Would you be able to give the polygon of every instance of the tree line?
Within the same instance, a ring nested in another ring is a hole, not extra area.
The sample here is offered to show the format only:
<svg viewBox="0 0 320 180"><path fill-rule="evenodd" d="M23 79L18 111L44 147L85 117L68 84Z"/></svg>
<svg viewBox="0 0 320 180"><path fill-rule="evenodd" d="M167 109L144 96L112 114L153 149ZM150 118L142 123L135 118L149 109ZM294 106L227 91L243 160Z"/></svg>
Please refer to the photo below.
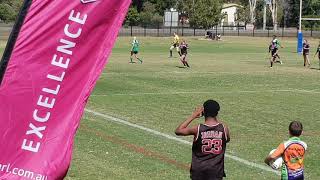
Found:
<svg viewBox="0 0 320 180"><path fill-rule="evenodd" d="M163 18L165 10L172 8L176 9L189 19L190 26L194 27L207 29L219 24L224 17L221 11L224 3L235 3L241 5L238 9L236 22L252 23L257 28L262 28L264 24L267 26L296 27L298 26L299 16L299 0L132 0L132 3L126 17L125 25L155 26L163 23ZM7 22L13 22L18 14L21 5L23 1L21 0L0 0L0 21ZM303 0L303 15L306 17L320 17L320 0ZM308 21L304 21L303 26L307 27L316 26L320 27L320 22ZM270 5L265 6L266 2L270 2Z"/></svg>
<svg viewBox="0 0 320 180"><path fill-rule="evenodd" d="M189 20L191 26L199 28L205 28L207 29L219 24L224 17L221 13L222 5L225 3L235 3L241 5L238 9L236 22L250 23L255 25L256 28L261 28L264 26L278 28L278 26L285 27L297 27L299 24L299 1L295 0L133 0L130 10L126 19L126 24L131 25L139 25L146 24L150 25L162 22L164 11L167 9L174 8L183 14L188 16ZM303 8L302 12L304 17L320 17L320 0L303 0ZM309 27L313 26L320 28L320 21L303 21L303 27Z"/></svg>
<svg viewBox="0 0 320 180"><path fill-rule="evenodd" d="M284 27L298 27L299 23L299 19L300 3L298 0L247 0L242 2L243 7L241 13L239 17L242 17L239 19L247 22L251 22L255 24L255 26L259 28L263 26L264 12L265 10L266 21L266 25L275 27L279 26ZM302 13L303 17L316 17L320 18L320 0L303 0L303 6ZM304 27L317 26L319 27L320 23L313 21L307 22L309 21L303 21L302 24ZM266 5L266 2L269 2L270 5ZM254 9L251 13L250 9Z"/></svg>
<svg viewBox="0 0 320 180"><path fill-rule="evenodd" d="M125 23L127 25L140 25L144 26L146 25L150 26L157 25L163 23L163 18L165 10L170 10L168 9L173 8L177 10L185 16L188 17L190 25L195 27L208 29L214 25L218 24L223 17L221 13L222 6L223 4L223 0L134 0L129 10Z"/></svg>
<svg viewBox="0 0 320 180"><path fill-rule="evenodd" d="M23 2L22 0L0 0L0 21L7 22L13 22L18 14L20 8Z"/></svg>

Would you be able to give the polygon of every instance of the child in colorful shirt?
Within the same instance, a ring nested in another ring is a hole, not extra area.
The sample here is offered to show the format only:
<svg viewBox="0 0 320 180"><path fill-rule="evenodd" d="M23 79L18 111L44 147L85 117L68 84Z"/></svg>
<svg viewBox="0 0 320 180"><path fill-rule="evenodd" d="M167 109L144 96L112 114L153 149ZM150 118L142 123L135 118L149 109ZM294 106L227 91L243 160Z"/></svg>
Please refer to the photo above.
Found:
<svg viewBox="0 0 320 180"><path fill-rule="evenodd" d="M294 121L290 123L289 128L289 133L290 137L288 141L281 143L275 151L265 159L265 163L269 165L271 161L272 162L275 161L277 158L282 157L283 159L283 163L281 173L281 180L304 180L304 159L307 148L307 144L305 142L301 141L299 137L302 133L303 129L302 123L298 121Z"/></svg>

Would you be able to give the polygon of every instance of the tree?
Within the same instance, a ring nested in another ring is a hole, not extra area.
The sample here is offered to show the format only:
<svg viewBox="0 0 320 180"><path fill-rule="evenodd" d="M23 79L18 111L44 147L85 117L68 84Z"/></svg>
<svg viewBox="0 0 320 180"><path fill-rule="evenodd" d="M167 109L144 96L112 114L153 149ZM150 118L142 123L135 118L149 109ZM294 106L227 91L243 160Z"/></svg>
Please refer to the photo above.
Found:
<svg viewBox="0 0 320 180"><path fill-rule="evenodd" d="M300 7L299 5L299 1L295 0L284 0L282 6L283 4L284 15L284 19L286 27L298 27L299 23L299 11ZM320 15L320 1L318 0L303 0L303 6L302 13L304 17L308 16L309 17L319 17ZM315 23L316 26L319 22L311 22L303 21L303 25L308 25L311 23Z"/></svg>
<svg viewBox="0 0 320 180"><path fill-rule="evenodd" d="M237 9L236 16L236 21L237 23L242 22L246 23L250 22L250 11L248 6L244 6L246 7L240 7Z"/></svg>
<svg viewBox="0 0 320 180"><path fill-rule="evenodd" d="M176 8L177 2L177 0L147 0L146 3L148 2L153 4L156 6L154 6L156 10L156 13L163 16L164 15L164 11L167 9L174 8Z"/></svg>
<svg viewBox="0 0 320 180"><path fill-rule="evenodd" d="M276 32L278 25L278 20L277 22L278 18L277 20L278 16L277 18L278 13L277 11L278 9L277 0L271 0L271 4L270 2L269 7L271 14L273 24L273 28Z"/></svg>
<svg viewBox="0 0 320 180"><path fill-rule="evenodd" d="M15 20L20 8L22 4L22 1L18 0L0 0L0 20L4 21L5 22L11 22Z"/></svg>
<svg viewBox="0 0 320 180"><path fill-rule="evenodd" d="M16 17L16 13L13 8L9 5L5 3L1 4L0 5L0 20L4 21L5 22L10 22L14 21L15 17Z"/></svg>
<svg viewBox="0 0 320 180"><path fill-rule="evenodd" d="M141 0L132 0L132 7L135 7L139 13L140 11L141 13L143 6L143 1Z"/></svg>
<svg viewBox="0 0 320 180"><path fill-rule="evenodd" d="M207 29L209 29L213 27L219 23L223 17L221 13L222 7L222 0L195 0L195 3L193 7L187 6L186 7L188 8L185 8L188 12L185 13L189 15L189 20L191 25L195 27Z"/></svg>
<svg viewBox="0 0 320 180"><path fill-rule="evenodd" d="M193 11L194 6L193 6L196 0L177 0L177 2L176 7L178 11L184 13L189 16L190 16Z"/></svg>
<svg viewBox="0 0 320 180"><path fill-rule="evenodd" d="M256 19L254 18L256 18L255 14L256 15L255 13L257 0L249 0L249 4L250 16L250 23L254 24Z"/></svg>
<svg viewBox="0 0 320 180"><path fill-rule="evenodd" d="M126 24L131 25L129 26L137 25L140 20L139 14L136 7L130 7L128 13L126 17Z"/></svg>
<svg viewBox="0 0 320 180"><path fill-rule="evenodd" d="M145 2L147 3L144 3L143 11L141 12L140 13L140 24L144 26L149 25L155 26L159 24L163 20L161 16L157 13L155 5L149 2Z"/></svg>
<svg viewBox="0 0 320 180"><path fill-rule="evenodd" d="M320 16L320 2L317 0L305 0L303 4L303 17L319 18ZM308 29L313 27L318 28L320 27L320 21L303 21L302 24L303 28L304 28Z"/></svg>

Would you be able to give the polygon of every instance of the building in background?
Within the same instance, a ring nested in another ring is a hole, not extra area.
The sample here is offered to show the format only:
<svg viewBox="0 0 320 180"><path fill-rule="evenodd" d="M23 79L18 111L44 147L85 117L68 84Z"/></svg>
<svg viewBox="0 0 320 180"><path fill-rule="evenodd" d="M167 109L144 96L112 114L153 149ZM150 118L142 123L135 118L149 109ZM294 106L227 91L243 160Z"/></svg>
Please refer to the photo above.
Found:
<svg viewBox="0 0 320 180"><path fill-rule="evenodd" d="M170 10L166 10L164 14L164 26L167 27L175 27L179 26L179 13L176 9L172 8Z"/></svg>
<svg viewBox="0 0 320 180"><path fill-rule="evenodd" d="M225 14L224 18L221 21L221 26L235 26L236 24L237 16L237 12L238 8L241 8L242 6L237 4L231 3L229 4L223 4L222 13L223 14Z"/></svg>
<svg viewBox="0 0 320 180"><path fill-rule="evenodd" d="M177 27L182 25L187 26L188 26L189 22L189 20L186 14L182 13L179 13L176 9L172 8L170 10L166 10L164 13L164 26L167 27ZM228 4L223 4L223 7L221 13L225 15L223 19L221 21L221 26L236 26L237 24L236 19L237 21L237 12L238 8L241 8L242 6L237 4L231 3L226 3ZM244 23L241 23L241 25L244 25Z"/></svg>

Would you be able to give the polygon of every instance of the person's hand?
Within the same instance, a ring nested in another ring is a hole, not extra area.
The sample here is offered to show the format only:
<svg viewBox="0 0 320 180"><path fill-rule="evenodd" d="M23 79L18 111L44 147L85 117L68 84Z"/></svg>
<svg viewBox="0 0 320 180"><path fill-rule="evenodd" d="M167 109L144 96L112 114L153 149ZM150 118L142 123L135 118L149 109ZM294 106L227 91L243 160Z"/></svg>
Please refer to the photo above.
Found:
<svg viewBox="0 0 320 180"><path fill-rule="evenodd" d="M204 109L203 106L202 106L195 108L195 109L193 113L192 112L192 117L193 119L200 118L202 115Z"/></svg>

